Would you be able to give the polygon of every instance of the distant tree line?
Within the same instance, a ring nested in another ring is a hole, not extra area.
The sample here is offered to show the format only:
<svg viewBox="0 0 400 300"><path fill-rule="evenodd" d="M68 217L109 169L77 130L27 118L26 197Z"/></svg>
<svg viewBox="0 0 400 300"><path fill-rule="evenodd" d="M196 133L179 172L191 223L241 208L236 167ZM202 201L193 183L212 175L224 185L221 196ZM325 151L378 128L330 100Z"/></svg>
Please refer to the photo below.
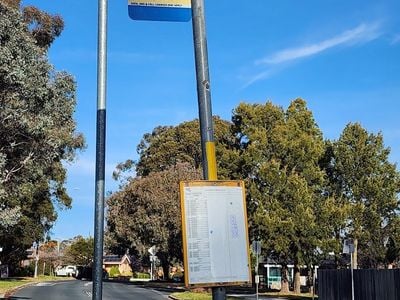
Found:
<svg viewBox="0 0 400 300"><path fill-rule="evenodd" d="M0 0L0 246L4 249L0 254L0 261L4 264L9 264L12 271L26 255L26 251L33 243L42 241L49 232L57 217L56 208L70 208L72 200L65 189L66 170L62 162L72 162L77 150L84 148L84 137L76 131L76 125L73 115L76 105L76 85L72 76L65 72L57 72L48 60L47 52L52 43L62 32L64 25L61 16L52 16L32 6L20 7L20 0Z"/></svg>
<svg viewBox="0 0 400 300"><path fill-rule="evenodd" d="M365 268L391 264L399 258L400 234L399 202L400 176L395 164L389 161L390 149L384 146L382 133L370 133L358 123L348 123L337 140L324 140L323 135L305 101L297 98L285 109L270 102L263 104L240 103L233 111L231 122L214 117L216 148L219 179L244 179L246 186L250 240L261 240L264 257L272 258L283 266L282 277L282 290L289 290L287 265L292 262L295 266L295 291L300 292L300 266L317 264L334 253L333 259L339 264L344 239L353 238L356 247L355 264ZM178 181L201 178L201 152L198 120L194 120L174 126L161 126L144 135L137 148L139 157L137 161L128 160L118 165L113 176L121 182L120 190L108 196L107 236L106 241L110 252L123 253L128 249L142 260L148 256L147 249L153 245L157 246L159 257L165 267L182 259L181 225Z"/></svg>
<svg viewBox="0 0 400 300"><path fill-rule="evenodd" d="M37 257L37 275L55 275L55 271L57 267L68 265L87 266L93 262L94 242L92 237L85 238L81 236L77 236L68 240L49 240L36 244L35 247L31 248L29 252L31 253L27 260L24 261L18 271L20 275L30 276L34 275L35 266Z"/></svg>

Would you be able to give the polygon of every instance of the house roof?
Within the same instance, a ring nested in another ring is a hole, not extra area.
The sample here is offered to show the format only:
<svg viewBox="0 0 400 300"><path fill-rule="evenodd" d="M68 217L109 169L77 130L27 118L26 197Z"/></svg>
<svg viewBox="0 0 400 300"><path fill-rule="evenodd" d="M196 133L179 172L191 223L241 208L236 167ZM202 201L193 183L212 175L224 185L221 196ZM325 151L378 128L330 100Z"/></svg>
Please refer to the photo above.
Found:
<svg viewBox="0 0 400 300"><path fill-rule="evenodd" d="M118 255L105 255L103 258L103 264L123 264L126 259L129 265L131 262L131 258L127 255L126 254L122 256L122 257Z"/></svg>

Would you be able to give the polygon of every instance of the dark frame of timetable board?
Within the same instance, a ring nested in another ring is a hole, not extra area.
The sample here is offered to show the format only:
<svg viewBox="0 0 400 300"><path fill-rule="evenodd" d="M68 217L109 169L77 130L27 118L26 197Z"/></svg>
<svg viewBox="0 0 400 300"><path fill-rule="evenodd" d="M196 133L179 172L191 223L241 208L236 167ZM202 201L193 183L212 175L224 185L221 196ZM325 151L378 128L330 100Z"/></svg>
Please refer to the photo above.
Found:
<svg viewBox="0 0 400 300"><path fill-rule="evenodd" d="M239 180L233 181L215 181L200 180L196 181L180 181L180 193L182 226L185 286L194 287L232 286L236 285L251 284L251 269L247 215L244 182Z"/></svg>

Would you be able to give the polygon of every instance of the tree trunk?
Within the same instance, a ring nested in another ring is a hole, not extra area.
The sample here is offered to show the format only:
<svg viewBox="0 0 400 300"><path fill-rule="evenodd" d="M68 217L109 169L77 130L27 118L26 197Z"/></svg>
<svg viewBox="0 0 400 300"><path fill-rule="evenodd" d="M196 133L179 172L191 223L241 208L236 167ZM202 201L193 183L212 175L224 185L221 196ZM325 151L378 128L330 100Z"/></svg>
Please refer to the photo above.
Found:
<svg viewBox="0 0 400 300"><path fill-rule="evenodd" d="M300 282L300 268L298 264L295 264L294 267L294 293L299 294L301 293Z"/></svg>
<svg viewBox="0 0 400 300"><path fill-rule="evenodd" d="M288 269L286 265L282 265L281 272L281 293L289 293L289 284Z"/></svg>
<svg viewBox="0 0 400 300"><path fill-rule="evenodd" d="M358 254L357 256L358 248L358 240L356 237L353 241L354 245L353 262L353 269L357 269L358 267L358 258L357 260Z"/></svg>
<svg viewBox="0 0 400 300"><path fill-rule="evenodd" d="M169 279L169 268L170 266L169 261L168 263L166 259L162 261L163 277L162 279Z"/></svg>

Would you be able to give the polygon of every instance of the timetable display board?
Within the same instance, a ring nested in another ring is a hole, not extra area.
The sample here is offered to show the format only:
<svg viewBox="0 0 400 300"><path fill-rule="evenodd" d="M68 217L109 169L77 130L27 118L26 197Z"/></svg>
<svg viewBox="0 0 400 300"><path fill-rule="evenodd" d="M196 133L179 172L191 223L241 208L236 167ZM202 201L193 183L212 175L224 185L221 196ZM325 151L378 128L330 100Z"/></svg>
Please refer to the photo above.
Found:
<svg viewBox="0 0 400 300"><path fill-rule="evenodd" d="M183 22L188 22L191 18L191 0L128 0L128 12L131 19L136 20L162 21Z"/></svg>
<svg viewBox="0 0 400 300"><path fill-rule="evenodd" d="M247 219L244 185L243 181L182 181L180 185L180 192L182 216L182 231L183 235L185 282L186 286L202 286L235 285L251 282L251 273Z"/></svg>

